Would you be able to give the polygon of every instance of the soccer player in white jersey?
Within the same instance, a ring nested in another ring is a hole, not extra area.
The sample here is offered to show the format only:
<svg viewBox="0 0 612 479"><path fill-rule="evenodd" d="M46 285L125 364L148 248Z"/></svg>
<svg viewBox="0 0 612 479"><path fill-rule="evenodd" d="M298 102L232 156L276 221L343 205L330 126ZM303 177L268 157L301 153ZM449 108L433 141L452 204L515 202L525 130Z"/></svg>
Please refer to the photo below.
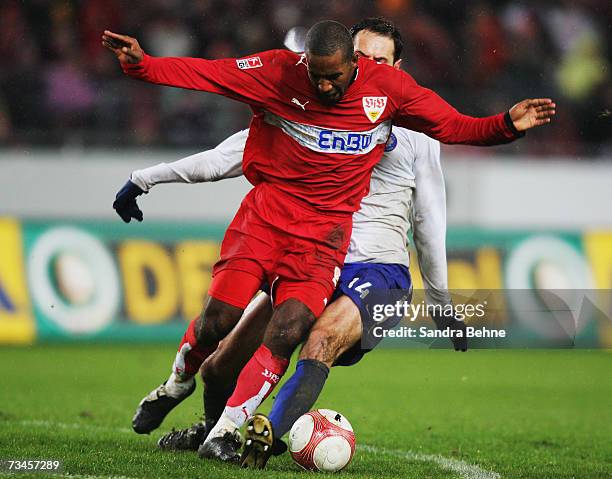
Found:
<svg viewBox="0 0 612 479"><path fill-rule="evenodd" d="M370 289L403 289L410 295L412 284L409 272L408 234L411 222L428 303L448 305L445 241L446 225L444 182L439 159L439 143L422 134L395 127L388 141L384 156L373 172L369 195L363 199L360 210L354 215L351 242L334 301L314 325L302 351L295 373L278 393L270 418L257 414L250 421L242 461L245 466L263 467L272 450L283 451L282 442L272 442L286 433L297 418L310 409L321 391L331 365L354 365L377 341L368 332L375 324L361 306ZM264 294L255 299L237 327L205 363L202 372L206 384L205 401L207 424L215 424L241 367L259 344L271 312L268 296ZM155 184L171 182L204 182L242 175L242 154L247 136L246 130L230 137L213 150L197 154L171 164L162 164L132 173L131 182L139 188L135 192L147 192ZM356 53L399 69L402 44L400 35L392 24L382 19L367 19L352 27ZM176 389L176 370L169 381L143 400L133 421L137 432L148 432L158 426L169 411L193 391L193 384L182 384ZM163 436L158 444L165 449L197 449L209 429L201 424ZM116 208L122 217L143 219L134 197L125 193L118 196ZM459 328L463 325L452 318L437 318L437 326ZM467 344L459 339L454 345L464 351ZM174 370L180 369L181 357L179 352ZM385 327L392 327L400 318L394 318ZM368 333L367 346L361 340Z"/></svg>

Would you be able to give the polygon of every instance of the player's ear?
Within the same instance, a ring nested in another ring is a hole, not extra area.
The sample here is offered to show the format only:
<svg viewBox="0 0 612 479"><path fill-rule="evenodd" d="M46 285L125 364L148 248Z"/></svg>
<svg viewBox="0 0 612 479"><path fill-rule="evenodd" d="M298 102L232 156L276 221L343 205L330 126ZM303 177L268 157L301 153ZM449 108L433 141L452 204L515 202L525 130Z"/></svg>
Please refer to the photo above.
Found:
<svg viewBox="0 0 612 479"><path fill-rule="evenodd" d="M394 68L399 69L401 68L402 59L401 58L397 60L393 65Z"/></svg>
<svg viewBox="0 0 612 479"><path fill-rule="evenodd" d="M356 66L358 62L359 56L355 51L353 54L353 56L351 62L353 66Z"/></svg>

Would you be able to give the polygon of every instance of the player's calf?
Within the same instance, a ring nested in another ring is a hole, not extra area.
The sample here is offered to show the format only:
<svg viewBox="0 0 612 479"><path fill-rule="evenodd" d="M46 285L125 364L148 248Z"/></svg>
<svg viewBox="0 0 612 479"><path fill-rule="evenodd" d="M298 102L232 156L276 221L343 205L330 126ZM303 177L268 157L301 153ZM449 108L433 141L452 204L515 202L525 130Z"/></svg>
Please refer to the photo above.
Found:
<svg viewBox="0 0 612 479"><path fill-rule="evenodd" d="M288 299L276 309L264 336L264 341L240 373L235 391L229 399L221 417L198 452L203 457L234 461L235 443L233 436L240 426L249 418L272 391L286 370L290 356L306 334L314 319L314 315L307 306L295 299Z"/></svg>
<svg viewBox="0 0 612 479"><path fill-rule="evenodd" d="M329 306L315 323L310 332L300 355L295 372L278 393L269 416L278 439L288 432L296 420L312 408L324 386L329 373L329 369L344 352L358 344L360 339L362 330L360 312L351 300L346 297L341 297Z"/></svg>
<svg viewBox="0 0 612 479"><path fill-rule="evenodd" d="M204 385L204 406L206 421L212 428L222 414L228 400L234 391L237 379L241 371L261 345L264 333L272 314L272 306L268 295L260 294L247 306L240 321L227 337L222 341L217 349L204 362L200 370Z"/></svg>
<svg viewBox="0 0 612 479"><path fill-rule="evenodd" d="M132 424L134 431L140 434L147 434L159 427L168 413L185 399L192 394L196 387L194 375L198 370L203 361L217 346L207 347L200 345L196 338L201 319L199 317L191 321L182 339L173 363L171 376L164 382L141 400L132 420Z"/></svg>
<svg viewBox="0 0 612 479"><path fill-rule="evenodd" d="M216 350L218 343L231 329L238 322L243 310L211 297L202 315L191 321L182 339L172 367L172 372L168 380L155 389L141 400L132 421L133 430L140 434L147 434L159 427L167 415L186 398L192 394L195 388L195 376L205 360Z"/></svg>

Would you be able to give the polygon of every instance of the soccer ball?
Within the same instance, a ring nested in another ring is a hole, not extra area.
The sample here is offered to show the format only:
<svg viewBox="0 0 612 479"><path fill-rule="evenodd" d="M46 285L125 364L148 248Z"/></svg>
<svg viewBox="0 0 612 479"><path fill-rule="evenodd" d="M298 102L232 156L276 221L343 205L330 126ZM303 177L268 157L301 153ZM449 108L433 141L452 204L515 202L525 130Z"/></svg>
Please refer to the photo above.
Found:
<svg viewBox="0 0 612 479"><path fill-rule="evenodd" d="M355 450L355 437L351 425L347 419L336 411L325 409L318 409L301 416L293 425L289 434L288 447L292 457L298 465L308 470L330 472L339 471L348 465L352 458Z"/></svg>

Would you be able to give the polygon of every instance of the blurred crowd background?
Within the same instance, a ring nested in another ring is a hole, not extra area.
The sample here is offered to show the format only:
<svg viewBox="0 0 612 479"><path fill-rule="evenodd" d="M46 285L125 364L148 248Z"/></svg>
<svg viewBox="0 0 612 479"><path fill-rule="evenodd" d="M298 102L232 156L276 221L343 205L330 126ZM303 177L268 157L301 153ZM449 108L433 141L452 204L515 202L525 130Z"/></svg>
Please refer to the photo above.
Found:
<svg viewBox="0 0 612 479"><path fill-rule="evenodd" d="M578 158L612 156L612 79L612 4L610 0L533 1L389 0L367 1L293 0L1 0L0 5L0 147L116 148L135 147L200 149L212 146L249 123L250 111L243 105L212 95L148 85L125 78L112 55L100 45L100 35L104 28L137 37L147 53L163 56L233 57L283 46L284 35L293 26L308 27L320 19L335 19L349 26L366 16L385 16L396 23L404 38L403 68L424 85L433 89L464 113L483 116L505 110L521 98L538 96L553 97L559 106L554 125L533 133L535 141L521 142L486 152L568 156Z"/></svg>

